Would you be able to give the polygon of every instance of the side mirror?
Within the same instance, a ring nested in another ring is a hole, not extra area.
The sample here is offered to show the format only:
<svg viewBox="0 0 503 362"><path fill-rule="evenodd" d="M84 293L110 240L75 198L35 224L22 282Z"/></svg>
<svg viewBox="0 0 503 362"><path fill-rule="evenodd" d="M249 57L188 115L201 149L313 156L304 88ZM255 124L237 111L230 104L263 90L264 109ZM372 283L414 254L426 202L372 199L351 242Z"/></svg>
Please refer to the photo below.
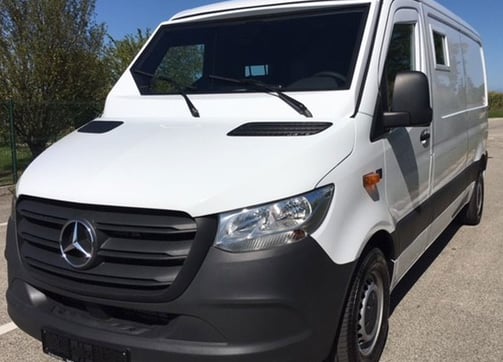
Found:
<svg viewBox="0 0 503 362"><path fill-rule="evenodd" d="M385 112L383 116L383 125L385 128L408 127L420 127L429 126L432 121L432 110L430 103L429 83L425 74L417 71L408 71L404 72L399 72L396 76L394 85L391 112Z"/></svg>

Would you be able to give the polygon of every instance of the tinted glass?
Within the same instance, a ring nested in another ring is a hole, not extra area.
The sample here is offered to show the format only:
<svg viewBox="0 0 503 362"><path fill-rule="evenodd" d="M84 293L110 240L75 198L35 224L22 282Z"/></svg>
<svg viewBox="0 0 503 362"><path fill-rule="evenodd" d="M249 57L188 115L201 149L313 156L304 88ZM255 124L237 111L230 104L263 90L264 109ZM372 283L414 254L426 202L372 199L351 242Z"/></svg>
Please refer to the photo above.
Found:
<svg viewBox="0 0 503 362"><path fill-rule="evenodd" d="M211 76L258 81L287 90L331 90L348 89L350 86L367 12L367 7L352 7L331 11L285 14L266 17L241 19L237 21L194 23L186 25L171 25L161 28L132 69L133 76L142 94L167 94L176 93L181 89L188 93L202 93L248 91L257 91L251 87L245 87L241 84L216 79Z"/></svg>
<svg viewBox="0 0 503 362"><path fill-rule="evenodd" d="M415 61L416 56L415 51L415 24L401 24L399 23L394 26L391 40L386 61L386 75L388 95L388 105L391 105L391 101L392 97L394 84L397 73L404 71L416 70Z"/></svg>
<svg viewBox="0 0 503 362"><path fill-rule="evenodd" d="M446 41L445 36L439 33L435 32L433 32L434 46L435 50L435 54L436 64L439 65L443 65L447 66L446 54Z"/></svg>

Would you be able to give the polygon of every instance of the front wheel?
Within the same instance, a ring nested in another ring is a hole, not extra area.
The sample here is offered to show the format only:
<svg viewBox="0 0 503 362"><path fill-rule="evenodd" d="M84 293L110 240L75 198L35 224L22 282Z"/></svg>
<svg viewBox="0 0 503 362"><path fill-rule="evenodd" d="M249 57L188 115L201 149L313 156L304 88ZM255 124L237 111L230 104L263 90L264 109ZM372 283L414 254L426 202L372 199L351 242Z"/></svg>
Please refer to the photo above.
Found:
<svg viewBox="0 0 503 362"><path fill-rule="evenodd" d="M372 249L363 259L357 270L345 308L340 332L336 347L334 361L341 362L365 362L378 361L383 351L387 336L388 326L390 291L390 277L386 260L380 249Z"/></svg>

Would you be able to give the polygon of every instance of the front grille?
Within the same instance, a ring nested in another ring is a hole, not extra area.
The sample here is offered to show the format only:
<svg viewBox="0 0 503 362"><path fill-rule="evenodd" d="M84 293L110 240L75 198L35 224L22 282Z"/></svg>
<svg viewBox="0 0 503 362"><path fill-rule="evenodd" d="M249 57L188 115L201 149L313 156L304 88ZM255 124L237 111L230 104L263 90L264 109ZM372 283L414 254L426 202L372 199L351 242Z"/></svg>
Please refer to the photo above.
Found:
<svg viewBox="0 0 503 362"><path fill-rule="evenodd" d="M135 297L159 295L166 292L175 282L186 262L192 248L197 230L197 222L187 214L179 212L87 205L31 198L21 198L17 205L17 230L20 252L24 264L35 279L54 287L81 294L94 295L126 299L134 299ZM72 268L61 255L59 239L63 227L71 220L85 220L96 229L96 261L91 268L83 270Z"/></svg>

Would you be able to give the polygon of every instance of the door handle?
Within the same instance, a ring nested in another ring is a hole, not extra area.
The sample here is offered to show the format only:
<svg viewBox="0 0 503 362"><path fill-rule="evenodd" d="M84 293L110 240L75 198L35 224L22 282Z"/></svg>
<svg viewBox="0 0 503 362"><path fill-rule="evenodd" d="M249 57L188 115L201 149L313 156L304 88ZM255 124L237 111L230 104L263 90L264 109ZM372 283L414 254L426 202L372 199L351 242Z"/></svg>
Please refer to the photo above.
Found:
<svg viewBox="0 0 503 362"><path fill-rule="evenodd" d="M431 135L430 131L426 129L426 130L421 131L420 140L424 147L425 146L428 144L431 137Z"/></svg>

